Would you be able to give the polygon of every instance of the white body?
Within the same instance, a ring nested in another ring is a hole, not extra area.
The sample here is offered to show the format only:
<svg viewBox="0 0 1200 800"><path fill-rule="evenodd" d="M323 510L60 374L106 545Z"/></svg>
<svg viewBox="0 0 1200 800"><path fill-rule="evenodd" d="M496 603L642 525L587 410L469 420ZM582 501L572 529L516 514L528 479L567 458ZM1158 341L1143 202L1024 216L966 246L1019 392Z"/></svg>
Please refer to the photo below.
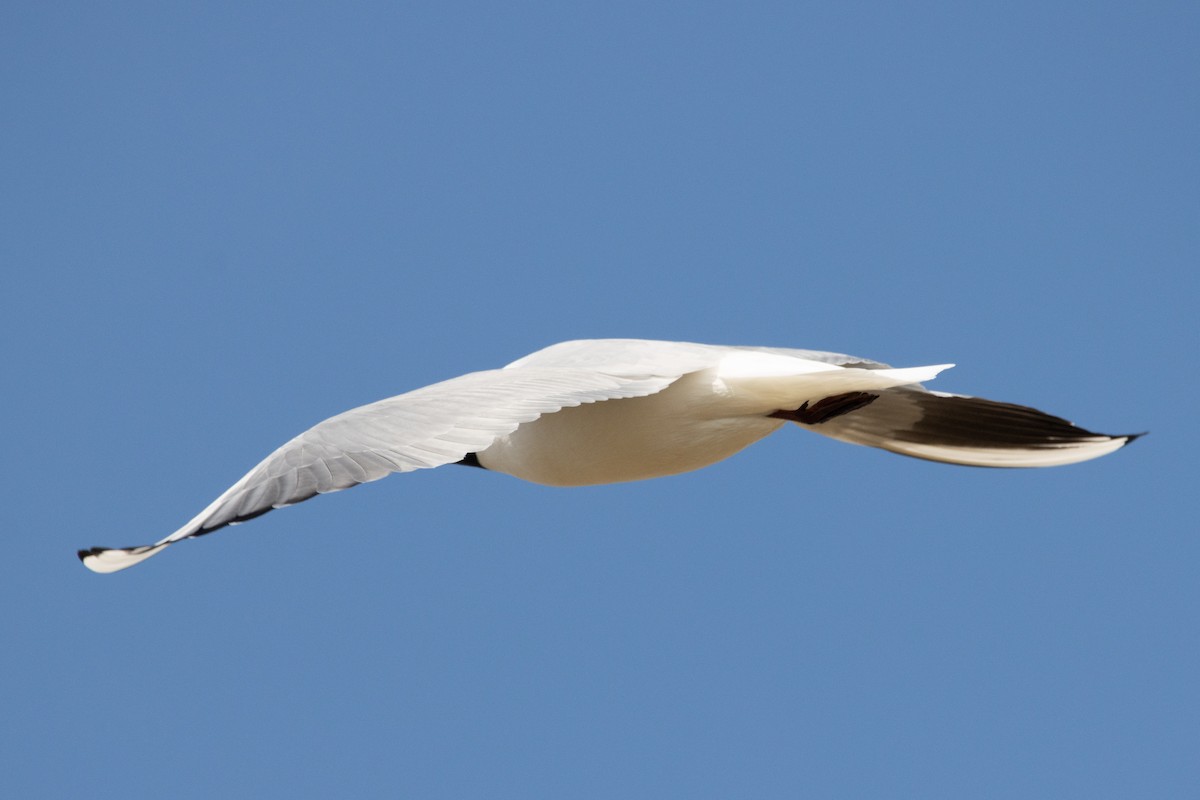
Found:
<svg viewBox="0 0 1200 800"><path fill-rule="evenodd" d="M838 393L884 389L931 378L947 365L909 370L847 368L801 358L753 352L734 352L724 355L716 366L686 374L656 394L626 400L579 405L543 416L499 438L477 456L483 467L539 484L573 486L622 482L665 476L698 469L724 459L783 426L786 421L766 416L780 409L793 409Z"/></svg>

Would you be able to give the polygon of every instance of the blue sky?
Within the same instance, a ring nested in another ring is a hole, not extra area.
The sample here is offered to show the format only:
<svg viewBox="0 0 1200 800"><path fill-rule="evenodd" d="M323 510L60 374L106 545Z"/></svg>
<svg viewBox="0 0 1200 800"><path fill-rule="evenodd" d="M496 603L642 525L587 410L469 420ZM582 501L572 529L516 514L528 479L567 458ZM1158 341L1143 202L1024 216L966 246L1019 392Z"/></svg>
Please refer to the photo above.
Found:
<svg viewBox="0 0 1200 800"><path fill-rule="evenodd" d="M1200 597L1194 500L1198 211L1198 11L1192 3L784 4L8 3L0 10L0 194L5 432L3 522L11 559L1 586L0 787L11 797L1081 797L1182 796L1200 781ZM935 387L1037 406L1099 431L1153 434L1110 458L1059 469L997 472L928 464L787 430L704 472L636 484L561 490L461 468L407 474L282 511L175 549L126 574L93 576L74 560L76 547L144 543L177 528L279 443L338 411L472 370L494 367L558 340L612 336L831 349L905 365L957 362Z"/></svg>

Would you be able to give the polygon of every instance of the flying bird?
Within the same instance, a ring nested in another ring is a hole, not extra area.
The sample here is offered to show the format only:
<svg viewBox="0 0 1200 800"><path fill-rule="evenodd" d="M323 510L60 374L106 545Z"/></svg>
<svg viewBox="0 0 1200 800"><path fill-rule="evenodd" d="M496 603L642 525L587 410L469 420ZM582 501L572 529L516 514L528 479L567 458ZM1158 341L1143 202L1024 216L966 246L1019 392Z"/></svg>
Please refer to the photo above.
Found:
<svg viewBox="0 0 1200 800"><path fill-rule="evenodd" d="M632 481L692 471L726 458L790 422L831 438L933 461L987 467L1047 467L1083 461L1114 452L1141 434L1107 435L1090 432L1065 420L1025 406L927 390L920 385L952 364L897 369L876 361L822 351L626 339L572 340L553 345L497 369L471 373L351 410L325 420L281 446L182 527L154 544L124 548L96 547L78 552L83 564L97 573L115 572L141 562L175 542L200 536L285 506L401 472L452 464L475 466L545 485L572 486Z"/></svg>

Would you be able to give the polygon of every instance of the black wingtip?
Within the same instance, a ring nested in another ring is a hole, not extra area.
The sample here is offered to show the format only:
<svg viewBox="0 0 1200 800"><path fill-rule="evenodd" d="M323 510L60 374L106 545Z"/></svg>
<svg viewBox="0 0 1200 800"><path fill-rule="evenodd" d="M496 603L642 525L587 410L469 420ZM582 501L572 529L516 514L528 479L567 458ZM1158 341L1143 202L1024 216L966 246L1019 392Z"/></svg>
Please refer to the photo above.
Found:
<svg viewBox="0 0 1200 800"><path fill-rule="evenodd" d="M97 555L109 548L97 547L93 547L85 550L77 550L77 556L82 563L87 557Z"/></svg>
<svg viewBox="0 0 1200 800"><path fill-rule="evenodd" d="M1141 433L1124 435L1125 440L1124 447L1136 440L1144 436L1148 435L1149 431L1146 431Z"/></svg>

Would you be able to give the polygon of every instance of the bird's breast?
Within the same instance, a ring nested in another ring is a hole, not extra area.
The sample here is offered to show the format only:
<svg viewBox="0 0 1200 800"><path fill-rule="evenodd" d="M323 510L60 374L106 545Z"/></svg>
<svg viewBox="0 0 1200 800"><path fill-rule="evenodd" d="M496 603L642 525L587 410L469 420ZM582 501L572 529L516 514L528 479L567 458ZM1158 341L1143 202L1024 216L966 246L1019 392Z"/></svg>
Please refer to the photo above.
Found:
<svg viewBox="0 0 1200 800"><path fill-rule="evenodd" d="M783 422L740 407L706 371L685 376L661 392L645 397L604 401L566 408L524 424L477 455L482 466L539 484L570 486L623 482L670 475L697 469L726 458L777 429Z"/></svg>

